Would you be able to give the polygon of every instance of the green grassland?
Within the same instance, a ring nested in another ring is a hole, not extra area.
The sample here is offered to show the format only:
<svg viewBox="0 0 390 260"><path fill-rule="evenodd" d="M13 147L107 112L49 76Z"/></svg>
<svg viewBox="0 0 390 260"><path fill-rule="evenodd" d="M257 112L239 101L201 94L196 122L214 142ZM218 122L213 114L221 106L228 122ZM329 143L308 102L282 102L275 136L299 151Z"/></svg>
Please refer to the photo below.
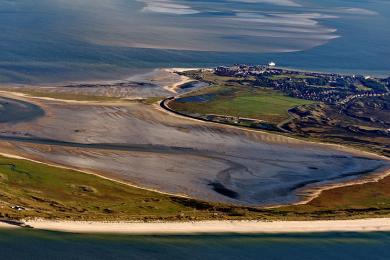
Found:
<svg viewBox="0 0 390 260"><path fill-rule="evenodd" d="M30 161L0 157L0 217L10 219L42 218L51 219L118 221L119 220L140 220L144 221L163 220L245 219L269 220L322 219L351 217L356 218L371 216L390 216L390 192L388 188L390 178L385 179L386 183L376 183L340 188L323 192L321 196L306 205L290 206L273 209L267 209L235 206L223 204L205 202L162 194L122 184L93 175L69 169L60 168ZM23 207L23 210L16 210L15 206Z"/></svg>
<svg viewBox="0 0 390 260"><path fill-rule="evenodd" d="M298 74L283 74L279 75L274 75L270 77L270 79L275 80L291 78L294 79L302 79L315 78L314 76L310 76Z"/></svg>
<svg viewBox="0 0 390 260"><path fill-rule="evenodd" d="M208 94L216 97L206 102L181 102L175 101L170 103L170 107L176 110L184 112L204 114L214 114L238 117L252 118L274 123L281 122L289 117L287 110L293 107L313 103L310 101L289 97L280 92L269 89L262 89L243 86L234 86L226 87L220 86L218 87L211 87L198 92L193 93L189 96L196 96Z"/></svg>
<svg viewBox="0 0 390 260"><path fill-rule="evenodd" d="M354 85L358 91L372 91L372 88L365 86L361 84L356 84Z"/></svg>
<svg viewBox="0 0 390 260"><path fill-rule="evenodd" d="M386 177L382 181L369 183L354 185L327 190L321 193L321 195L310 202L303 205L283 207L279 209L279 213L285 212L286 214L290 214L293 212L296 216L303 215L307 218L313 217L326 218L345 218L356 217L360 218L367 217L379 217L390 216L390 177Z"/></svg>

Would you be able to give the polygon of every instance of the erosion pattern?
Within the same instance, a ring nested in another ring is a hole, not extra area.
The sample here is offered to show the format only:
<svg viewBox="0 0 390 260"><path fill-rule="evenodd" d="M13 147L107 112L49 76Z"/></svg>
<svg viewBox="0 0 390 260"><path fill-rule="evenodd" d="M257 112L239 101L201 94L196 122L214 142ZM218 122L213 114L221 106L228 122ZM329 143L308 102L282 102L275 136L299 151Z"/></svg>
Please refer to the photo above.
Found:
<svg viewBox="0 0 390 260"><path fill-rule="evenodd" d="M313 144L276 135L244 130L232 127L213 124L177 117L152 106L136 103L111 105L66 103L49 100L33 100L31 105L46 111L37 118L23 122L0 122L1 151L16 153L34 159L41 160L91 171L119 180L145 187L176 194L183 194L203 200L250 205L269 205L290 203L298 201L305 190L327 184L354 179L372 173L383 171L390 167L389 162L379 157L371 156L364 156L323 145ZM19 101L21 105L25 105L27 101ZM6 109L1 113L12 113Z"/></svg>

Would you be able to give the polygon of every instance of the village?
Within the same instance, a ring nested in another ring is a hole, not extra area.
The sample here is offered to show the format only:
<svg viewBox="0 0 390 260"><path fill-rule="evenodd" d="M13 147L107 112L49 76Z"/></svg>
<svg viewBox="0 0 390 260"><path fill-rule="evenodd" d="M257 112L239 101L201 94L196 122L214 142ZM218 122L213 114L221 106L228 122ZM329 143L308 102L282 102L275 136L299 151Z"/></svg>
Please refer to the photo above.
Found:
<svg viewBox="0 0 390 260"><path fill-rule="evenodd" d="M390 77L385 79L359 75L344 75L333 73L328 73L310 72L291 70L276 67L276 62L271 62L267 65L259 65L255 66L242 64L237 64L233 66L221 66L214 69L214 73L219 76L223 76L239 78L246 80L254 80L254 86L272 88L278 90L292 97L309 100L322 102L335 105L344 105L356 98L369 97L375 97L384 96L389 94L390 81Z"/></svg>

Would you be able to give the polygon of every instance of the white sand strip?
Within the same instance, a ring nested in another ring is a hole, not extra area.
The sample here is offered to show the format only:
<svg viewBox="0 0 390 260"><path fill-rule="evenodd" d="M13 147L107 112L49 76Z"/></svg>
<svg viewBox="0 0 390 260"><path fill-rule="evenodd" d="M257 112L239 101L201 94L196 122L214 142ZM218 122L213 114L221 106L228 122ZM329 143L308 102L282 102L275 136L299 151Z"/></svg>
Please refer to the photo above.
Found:
<svg viewBox="0 0 390 260"><path fill-rule="evenodd" d="M18 226L9 224L2 222L0 222L0 229L10 229L19 228Z"/></svg>
<svg viewBox="0 0 390 260"><path fill-rule="evenodd" d="M313 232L361 232L390 231L390 218L377 218L373 219L343 220L307 221L277 221L273 222L251 221L213 221L191 222L154 222L150 223L136 222L86 222L64 221L47 221L43 220L29 221L25 223L37 229L78 233L111 233L134 234L180 234L203 233L245 233L249 234L258 233L290 233Z"/></svg>

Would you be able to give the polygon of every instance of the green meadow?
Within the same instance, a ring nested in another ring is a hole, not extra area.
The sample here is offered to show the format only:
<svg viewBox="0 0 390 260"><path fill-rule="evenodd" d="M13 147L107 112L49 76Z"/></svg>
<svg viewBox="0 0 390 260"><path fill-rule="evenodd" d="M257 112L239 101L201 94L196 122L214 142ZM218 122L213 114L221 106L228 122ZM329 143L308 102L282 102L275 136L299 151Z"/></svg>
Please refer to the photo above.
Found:
<svg viewBox="0 0 390 260"><path fill-rule="evenodd" d="M215 114L229 116L250 118L262 120L269 122L276 123L283 121L289 117L288 112L289 109L297 106L314 103L312 102L287 96L282 93L281 92L269 89L264 89L242 86L219 86L217 87L211 87L200 92L196 92L190 95L194 97L205 95L213 95L213 98L206 102L180 102L180 99L169 104L175 109L175 110L202 114Z"/></svg>

